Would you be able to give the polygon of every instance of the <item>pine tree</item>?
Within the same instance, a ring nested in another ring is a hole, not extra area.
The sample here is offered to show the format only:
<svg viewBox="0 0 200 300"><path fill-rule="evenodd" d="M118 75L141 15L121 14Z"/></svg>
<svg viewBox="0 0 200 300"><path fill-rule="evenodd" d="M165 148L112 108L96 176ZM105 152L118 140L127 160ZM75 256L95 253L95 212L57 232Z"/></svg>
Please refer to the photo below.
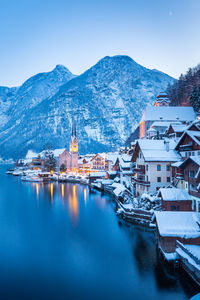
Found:
<svg viewBox="0 0 200 300"><path fill-rule="evenodd" d="M195 87L192 92L190 98L190 105L194 108L195 112L200 112L200 86L196 87Z"/></svg>
<svg viewBox="0 0 200 300"><path fill-rule="evenodd" d="M57 162L52 151L48 150L46 150L44 154L45 158L44 166L45 168L48 172L53 171L57 170L56 169Z"/></svg>

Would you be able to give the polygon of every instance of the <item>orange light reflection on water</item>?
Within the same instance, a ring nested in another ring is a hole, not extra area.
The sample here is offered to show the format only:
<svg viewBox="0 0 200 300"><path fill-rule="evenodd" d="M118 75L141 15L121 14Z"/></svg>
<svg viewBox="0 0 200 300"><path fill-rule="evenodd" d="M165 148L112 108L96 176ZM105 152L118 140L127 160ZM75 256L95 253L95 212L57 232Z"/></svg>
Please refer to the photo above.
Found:
<svg viewBox="0 0 200 300"><path fill-rule="evenodd" d="M76 185L73 185L72 192L73 193L69 193L69 209L71 218L75 225L76 223L77 225L78 218L78 214L79 210L78 203L77 190Z"/></svg>
<svg viewBox="0 0 200 300"><path fill-rule="evenodd" d="M51 199L52 204L53 202L53 183L50 183L50 189Z"/></svg>
<svg viewBox="0 0 200 300"><path fill-rule="evenodd" d="M85 205L87 202L87 191L85 187L84 189L84 199Z"/></svg>
<svg viewBox="0 0 200 300"><path fill-rule="evenodd" d="M64 184L62 184L61 187L61 193L63 199L64 197Z"/></svg>

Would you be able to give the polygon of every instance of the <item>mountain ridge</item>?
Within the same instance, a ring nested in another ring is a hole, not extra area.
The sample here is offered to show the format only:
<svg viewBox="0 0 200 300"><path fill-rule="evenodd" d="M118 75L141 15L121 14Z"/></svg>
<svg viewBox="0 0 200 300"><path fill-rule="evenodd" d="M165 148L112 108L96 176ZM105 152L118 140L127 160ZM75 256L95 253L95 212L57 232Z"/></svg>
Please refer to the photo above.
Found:
<svg viewBox="0 0 200 300"><path fill-rule="evenodd" d="M54 148L62 148L67 145L70 137L72 116L76 118L80 153L106 151L114 150L124 143L136 126L146 105L152 104L157 94L161 91L166 89L169 83L171 83L175 80L167 74L148 69L138 64L128 56L119 55L111 57L107 56L98 61L96 64L78 76L72 74L68 69L61 65L57 65L51 72L37 74L26 81L26 85L22 85L11 98L8 118L4 113L4 124L0 126L1 130L0 135L0 156L7 158L24 156L29 149L40 151L46 142L51 143ZM45 73L45 80L39 80ZM1 99L1 88L0 90L0 101Z"/></svg>

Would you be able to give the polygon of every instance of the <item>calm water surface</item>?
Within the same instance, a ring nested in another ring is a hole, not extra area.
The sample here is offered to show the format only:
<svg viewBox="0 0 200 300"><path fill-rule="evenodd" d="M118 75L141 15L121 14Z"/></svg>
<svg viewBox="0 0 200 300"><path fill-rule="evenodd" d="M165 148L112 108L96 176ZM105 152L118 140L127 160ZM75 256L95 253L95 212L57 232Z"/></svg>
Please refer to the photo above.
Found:
<svg viewBox="0 0 200 300"><path fill-rule="evenodd" d="M0 292L1 298L18 299L107 299L176 299L180 300L187 299L197 291L189 279L181 278L173 280L163 272L156 259L155 242L154 235L134 226L128 227L121 224L115 214L111 196L98 193L90 193L88 187L76 184L60 184L56 183L44 184L21 182L20 178L4 175L8 166L0 165Z"/></svg>

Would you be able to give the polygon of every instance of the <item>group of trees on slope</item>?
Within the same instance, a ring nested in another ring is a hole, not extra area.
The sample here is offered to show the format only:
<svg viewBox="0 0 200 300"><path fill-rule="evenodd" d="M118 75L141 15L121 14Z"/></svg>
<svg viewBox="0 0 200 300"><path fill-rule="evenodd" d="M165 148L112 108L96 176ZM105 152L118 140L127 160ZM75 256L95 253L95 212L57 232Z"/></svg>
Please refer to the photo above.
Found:
<svg viewBox="0 0 200 300"><path fill-rule="evenodd" d="M171 105L174 106L193 106L193 107L196 112L200 112L200 65L197 66L189 69L185 75L181 74L181 75L178 80L171 85L167 87L167 93L171 101Z"/></svg>

